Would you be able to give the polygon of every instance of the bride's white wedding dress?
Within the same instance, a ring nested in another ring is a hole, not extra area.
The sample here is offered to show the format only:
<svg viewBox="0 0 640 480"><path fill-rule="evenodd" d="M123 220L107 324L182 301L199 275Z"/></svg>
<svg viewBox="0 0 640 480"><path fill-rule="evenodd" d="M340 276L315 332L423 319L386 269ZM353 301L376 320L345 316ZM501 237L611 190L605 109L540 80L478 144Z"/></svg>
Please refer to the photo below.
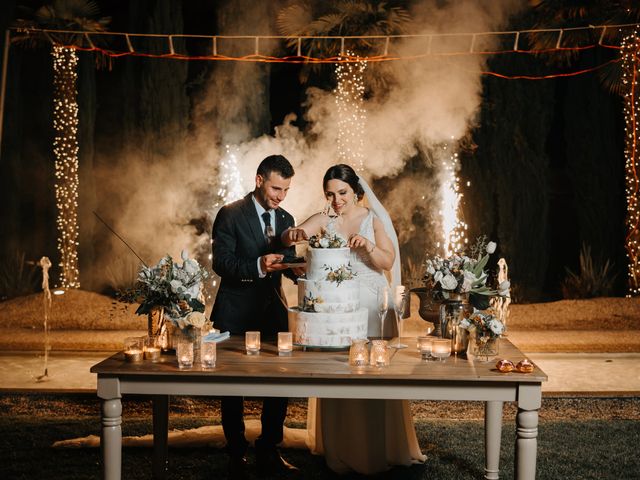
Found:
<svg viewBox="0 0 640 480"><path fill-rule="evenodd" d="M383 472L393 465L408 465L425 461L426 457L421 452L418 443L408 401L404 400L317 399L310 399L307 422L308 436L308 445L312 453L325 455L327 464L334 472L343 473L353 471L363 474L371 474ZM351 266L360 284L360 305L368 309L368 336L375 337L380 335L380 322L377 310L377 289L381 286L388 286L387 280L382 272L372 268L353 250L351 256ZM370 211L361 224L359 234L375 243L373 224L374 214ZM393 314L385 320L385 333L395 331Z"/></svg>

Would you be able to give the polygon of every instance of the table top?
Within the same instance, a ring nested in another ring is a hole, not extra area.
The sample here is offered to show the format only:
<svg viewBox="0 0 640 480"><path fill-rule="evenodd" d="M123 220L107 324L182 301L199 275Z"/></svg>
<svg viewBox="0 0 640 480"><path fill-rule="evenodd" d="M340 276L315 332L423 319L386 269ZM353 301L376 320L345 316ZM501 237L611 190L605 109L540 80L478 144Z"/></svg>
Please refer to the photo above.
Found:
<svg viewBox="0 0 640 480"><path fill-rule="evenodd" d="M416 347L416 338L402 338L409 347L401 350L392 349L390 366L382 367L369 366L361 367L350 366L348 362L349 349L328 351L294 349L292 356L279 356L275 342L263 341L259 355L246 355L243 337L237 336L218 343L216 368L206 369L194 366L190 369L178 369L176 355L163 354L157 363L145 360L139 363L126 362L122 351L93 366L90 371L100 376L121 377L152 376L157 379L164 377L200 377L214 382L252 379L258 381L262 379L271 381L276 379L280 382L298 382L311 381L320 383L324 380L328 382L365 383L374 380L378 383L391 384L395 382L418 383L443 381L539 383L548 380L546 375L536 364L533 372L526 374L516 372L502 373L495 368L496 361L486 362L473 361L451 355L444 361L423 361ZM500 353L498 358L507 358L515 364L527 357L507 339L501 338L500 343Z"/></svg>

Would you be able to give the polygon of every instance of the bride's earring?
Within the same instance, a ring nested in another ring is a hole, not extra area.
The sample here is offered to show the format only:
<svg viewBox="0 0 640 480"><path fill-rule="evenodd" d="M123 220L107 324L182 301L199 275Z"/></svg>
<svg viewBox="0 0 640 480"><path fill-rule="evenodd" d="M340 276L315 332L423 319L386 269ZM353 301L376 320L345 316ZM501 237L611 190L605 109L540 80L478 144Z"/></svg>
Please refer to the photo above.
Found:
<svg viewBox="0 0 640 480"><path fill-rule="evenodd" d="M354 195L353 201L354 205L357 205L358 203L358 196L356 195Z"/></svg>

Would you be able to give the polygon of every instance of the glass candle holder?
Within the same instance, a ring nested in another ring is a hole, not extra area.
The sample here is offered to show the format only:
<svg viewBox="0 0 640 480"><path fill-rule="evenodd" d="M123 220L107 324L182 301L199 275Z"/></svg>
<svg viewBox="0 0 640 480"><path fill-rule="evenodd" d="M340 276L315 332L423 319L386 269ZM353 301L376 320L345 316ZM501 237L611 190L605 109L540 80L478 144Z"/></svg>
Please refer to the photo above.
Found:
<svg viewBox="0 0 640 480"><path fill-rule="evenodd" d="M385 340L373 340L370 353L370 365L379 367L389 366L390 360L388 346L388 342Z"/></svg>
<svg viewBox="0 0 640 480"><path fill-rule="evenodd" d="M160 360L161 351L160 336L151 335L144 338L144 359L149 360L154 363Z"/></svg>
<svg viewBox="0 0 640 480"><path fill-rule="evenodd" d="M293 348L293 341L292 332L278 332L278 352L279 356L291 356Z"/></svg>
<svg viewBox="0 0 640 480"><path fill-rule="evenodd" d="M143 359L144 337L126 337L124 343L124 356L126 361L133 363L141 362Z"/></svg>
<svg viewBox="0 0 640 480"><path fill-rule="evenodd" d="M450 356L451 352L451 339L446 339L438 338L432 340L432 346L431 355L441 361Z"/></svg>
<svg viewBox="0 0 640 480"><path fill-rule="evenodd" d="M194 358L193 342L183 339L179 339L176 348L176 354L179 368L182 369L190 368L193 366Z"/></svg>
<svg viewBox="0 0 640 480"><path fill-rule="evenodd" d="M349 364L352 366L360 367L368 365L369 360L369 354L367 346L367 339L357 339L352 341L349 352Z"/></svg>
<svg viewBox="0 0 640 480"><path fill-rule="evenodd" d="M433 338L429 336L418 336L417 341L418 349L421 355L422 360L428 360L431 356L432 348L432 344Z"/></svg>
<svg viewBox="0 0 640 480"><path fill-rule="evenodd" d="M203 368L208 369L215 368L216 364L217 355L216 344L215 342L205 342L203 341L201 345L201 364Z"/></svg>
<svg viewBox="0 0 640 480"><path fill-rule="evenodd" d="M247 331L245 335L245 343L246 351L247 355L259 355L261 346L260 337L260 331Z"/></svg>

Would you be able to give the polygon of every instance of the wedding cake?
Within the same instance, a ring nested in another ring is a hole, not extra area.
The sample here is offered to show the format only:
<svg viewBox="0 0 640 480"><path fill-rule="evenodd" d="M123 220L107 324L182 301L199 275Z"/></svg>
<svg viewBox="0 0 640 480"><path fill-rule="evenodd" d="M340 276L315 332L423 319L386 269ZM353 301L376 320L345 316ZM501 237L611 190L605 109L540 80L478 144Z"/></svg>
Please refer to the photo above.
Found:
<svg viewBox="0 0 640 480"><path fill-rule="evenodd" d="M359 300L359 285L350 268L350 249L345 247L333 248L315 248L310 245L306 258L307 267L305 279L298 279L298 307L289 309L288 314L289 331L293 332L293 341L296 345L319 347L345 347L350 345L352 339L361 339L367 337L368 312L366 308L361 308Z"/></svg>

